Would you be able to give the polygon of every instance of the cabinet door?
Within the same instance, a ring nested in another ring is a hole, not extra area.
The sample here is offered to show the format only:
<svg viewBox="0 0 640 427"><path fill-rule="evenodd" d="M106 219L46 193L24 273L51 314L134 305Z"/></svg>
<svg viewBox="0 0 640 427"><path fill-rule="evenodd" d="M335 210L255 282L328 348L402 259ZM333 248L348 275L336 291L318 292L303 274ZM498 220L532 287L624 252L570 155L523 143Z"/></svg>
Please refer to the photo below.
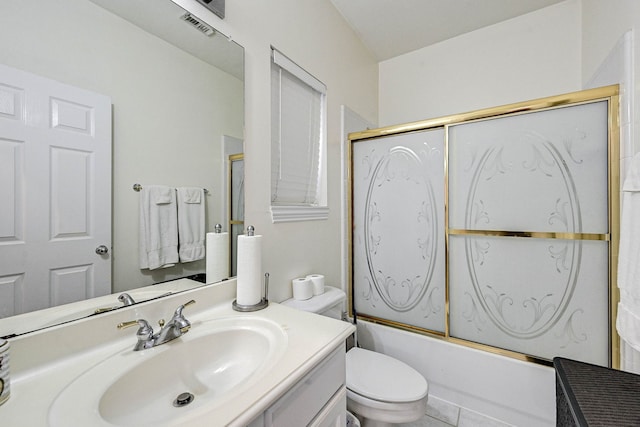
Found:
<svg viewBox="0 0 640 427"><path fill-rule="evenodd" d="M339 390L344 388L346 375L345 366L345 352L343 345L322 362L265 412L264 417L264 427L280 427L305 426L310 424L333 398ZM346 411L346 404L343 409Z"/></svg>
<svg viewBox="0 0 640 427"><path fill-rule="evenodd" d="M264 427L264 413L262 413L250 423L246 426L249 427Z"/></svg>
<svg viewBox="0 0 640 427"><path fill-rule="evenodd" d="M340 391L336 393L329 403L323 409L313 421L310 425L310 427L344 427L346 424L346 387L343 387Z"/></svg>

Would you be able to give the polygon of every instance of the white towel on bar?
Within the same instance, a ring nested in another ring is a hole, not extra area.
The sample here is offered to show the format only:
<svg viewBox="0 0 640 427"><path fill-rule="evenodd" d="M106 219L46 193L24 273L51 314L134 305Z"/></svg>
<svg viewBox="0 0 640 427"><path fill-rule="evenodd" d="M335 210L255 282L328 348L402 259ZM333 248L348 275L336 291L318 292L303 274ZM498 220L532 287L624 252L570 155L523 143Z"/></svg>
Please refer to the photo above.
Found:
<svg viewBox="0 0 640 427"><path fill-rule="evenodd" d="M177 207L175 189L164 186L143 186L140 196L139 223L139 260L141 269L154 269L170 267L179 261L178 250Z"/></svg>
<svg viewBox="0 0 640 427"><path fill-rule="evenodd" d="M622 210L620 232L620 244L618 262L618 286L620 290L620 297L616 325L620 337L636 349L640 351L640 153L634 156L623 185L622 194Z"/></svg>
<svg viewBox="0 0 640 427"><path fill-rule="evenodd" d="M177 189L178 209L179 258L182 263L190 262L199 260L205 258L205 204L204 189L191 187L181 187Z"/></svg>

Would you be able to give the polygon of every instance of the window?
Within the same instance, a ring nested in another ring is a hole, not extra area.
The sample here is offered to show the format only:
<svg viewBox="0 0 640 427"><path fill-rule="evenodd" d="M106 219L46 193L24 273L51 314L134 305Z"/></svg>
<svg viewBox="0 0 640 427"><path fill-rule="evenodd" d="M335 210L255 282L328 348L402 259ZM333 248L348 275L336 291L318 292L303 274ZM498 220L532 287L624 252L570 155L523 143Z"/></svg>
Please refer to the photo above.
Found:
<svg viewBox="0 0 640 427"><path fill-rule="evenodd" d="M271 209L273 222L326 219L328 215L326 192L326 86L276 50L272 48L272 104L271 173Z"/></svg>

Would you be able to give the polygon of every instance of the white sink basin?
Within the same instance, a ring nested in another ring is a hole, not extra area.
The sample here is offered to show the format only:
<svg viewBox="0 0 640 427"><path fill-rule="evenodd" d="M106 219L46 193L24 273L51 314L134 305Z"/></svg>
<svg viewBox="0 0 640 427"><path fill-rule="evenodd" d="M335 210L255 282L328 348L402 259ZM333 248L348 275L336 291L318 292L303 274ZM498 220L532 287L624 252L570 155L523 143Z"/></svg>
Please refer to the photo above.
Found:
<svg viewBox="0 0 640 427"><path fill-rule="evenodd" d="M129 426L183 424L207 411L218 407L248 389L276 363L284 353L287 346L287 335L277 323L271 321L247 316L240 316L193 323L190 332L173 341L147 350L134 352L135 334L131 333L131 340L125 349L108 358L74 380L57 397L50 408L49 421L52 426L87 425L106 425ZM174 406L175 399L184 392L193 395L191 403L178 407Z"/></svg>

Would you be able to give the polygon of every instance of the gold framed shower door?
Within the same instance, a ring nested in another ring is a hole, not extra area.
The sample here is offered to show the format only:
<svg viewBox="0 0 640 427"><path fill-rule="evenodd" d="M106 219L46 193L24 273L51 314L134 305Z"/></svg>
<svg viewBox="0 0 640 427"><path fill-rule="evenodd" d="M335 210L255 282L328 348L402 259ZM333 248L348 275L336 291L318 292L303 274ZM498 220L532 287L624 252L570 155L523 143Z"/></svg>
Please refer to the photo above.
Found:
<svg viewBox="0 0 640 427"><path fill-rule="evenodd" d="M617 286L617 266L620 220L620 176L619 161L620 157L619 110L619 89L617 85L576 92L453 115L358 132L350 134L347 155L349 190L348 198L349 238L349 281L348 285L349 315L354 315L354 224L359 223L354 217L354 163L353 154L354 144L361 142L425 131L442 129L444 133L444 245L445 269L444 330L434 330L378 316L356 313L359 318L393 327L424 334L458 344L541 364L550 364L550 359L537 357L526 352L513 351L503 346L496 346L451 336L451 320L450 305L451 301L450 262L451 239L470 237L509 238L536 240L587 242L606 242L608 246L607 298L608 318L608 365L618 369L619 363L619 339L615 326L619 296ZM579 106L603 101L607 103L607 169L606 173L607 207L607 228L602 232L567 232L532 230L488 229L450 226L449 178L450 168L449 162L450 132L458 126L507 118L537 112L551 111L569 106Z"/></svg>

